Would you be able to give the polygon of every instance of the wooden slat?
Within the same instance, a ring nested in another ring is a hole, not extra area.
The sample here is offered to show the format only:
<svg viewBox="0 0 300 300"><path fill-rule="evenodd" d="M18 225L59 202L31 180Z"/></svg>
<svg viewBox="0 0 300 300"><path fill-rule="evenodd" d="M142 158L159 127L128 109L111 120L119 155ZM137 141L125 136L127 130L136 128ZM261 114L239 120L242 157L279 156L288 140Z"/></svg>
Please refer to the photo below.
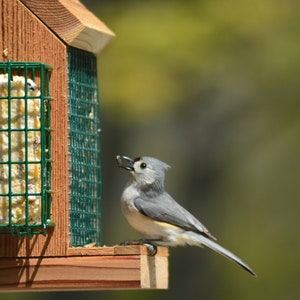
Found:
<svg viewBox="0 0 300 300"><path fill-rule="evenodd" d="M168 288L168 257L159 255L151 256L143 255L113 255L72 257L48 258L0 259L0 291L43 290L88 290L111 289L139 289L137 288L152 289L156 288L163 289ZM142 246L140 250L142 252L146 250ZM131 248L134 252L138 251L135 245L136 249ZM162 249L163 254L165 250Z"/></svg>
<svg viewBox="0 0 300 300"><path fill-rule="evenodd" d="M69 248L67 252L68 257L69 256L73 256L100 255L117 255L121 256L128 255L151 255L148 248L145 246L132 245L134 246L116 246L110 247L106 246L102 247L89 247L91 248L83 247L77 247ZM167 256L169 255L168 248L164 247L158 247L157 250L157 255L160 256Z"/></svg>
<svg viewBox="0 0 300 300"><path fill-rule="evenodd" d="M75 247L73 248L69 248L67 252L67 255L70 256L83 256L104 255L102 256L111 255L115 255L115 252L114 247L94 247L90 248L82 247Z"/></svg>

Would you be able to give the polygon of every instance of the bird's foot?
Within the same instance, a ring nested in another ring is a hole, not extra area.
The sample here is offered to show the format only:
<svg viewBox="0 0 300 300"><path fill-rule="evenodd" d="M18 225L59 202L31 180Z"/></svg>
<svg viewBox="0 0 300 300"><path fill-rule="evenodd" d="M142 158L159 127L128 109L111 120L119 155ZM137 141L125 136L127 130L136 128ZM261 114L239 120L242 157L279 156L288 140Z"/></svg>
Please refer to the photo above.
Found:
<svg viewBox="0 0 300 300"><path fill-rule="evenodd" d="M157 246L153 245L151 242L145 241L144 244L148 249L149 255L151 256L155 256L157 253Z"/></svg>
<svg viewBox="0 0 300 300"><path fill-rule="evenodd" d="M136 245L143 245L147 247L149 252L149 255L154 256L157 252L157 247L151 243L155 241L156 240L139 239L141 240L126 240L120 243L121 246Z"/></svg>

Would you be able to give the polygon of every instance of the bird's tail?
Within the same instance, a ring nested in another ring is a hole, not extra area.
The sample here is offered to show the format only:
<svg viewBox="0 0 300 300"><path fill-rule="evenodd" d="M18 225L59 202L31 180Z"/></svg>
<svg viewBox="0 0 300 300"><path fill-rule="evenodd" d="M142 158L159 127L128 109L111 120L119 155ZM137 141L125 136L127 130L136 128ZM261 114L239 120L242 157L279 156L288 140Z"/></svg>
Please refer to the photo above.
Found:
<svg viewBox="0 0 300 300"><path fill-rule="evenodd" d="M188 232L193 235L193 241L191 245L203 246L202 245L206 246L211 249L227 258L231 260L239 265L251 274L255 276L256 277L257 276L255 272L245 263L238 257L234 254L228 250L218 244L212 240L202 235L192 232Z"/></svg>

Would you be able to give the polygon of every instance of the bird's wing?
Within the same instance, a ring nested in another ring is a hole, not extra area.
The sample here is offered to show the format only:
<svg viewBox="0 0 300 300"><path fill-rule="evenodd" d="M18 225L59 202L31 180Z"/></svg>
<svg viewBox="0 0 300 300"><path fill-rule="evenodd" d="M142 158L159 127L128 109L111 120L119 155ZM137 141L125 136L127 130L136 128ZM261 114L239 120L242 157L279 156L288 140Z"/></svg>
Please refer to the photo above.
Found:
<svg viewBox="0 0 300 300"><path fill-rule="evenodd" d="M141 213L157 221L171 224L177 226L186 230L193 231L204 235L212 239L216 240L216 238L210 234L210 233L203 224L199 221L190 213L180 205L169 195L169 194L165 193L161 195L154 198L150 198L148 197L144 199L140 198L136 198L134 201L135 206L139 211Z"/></svg>

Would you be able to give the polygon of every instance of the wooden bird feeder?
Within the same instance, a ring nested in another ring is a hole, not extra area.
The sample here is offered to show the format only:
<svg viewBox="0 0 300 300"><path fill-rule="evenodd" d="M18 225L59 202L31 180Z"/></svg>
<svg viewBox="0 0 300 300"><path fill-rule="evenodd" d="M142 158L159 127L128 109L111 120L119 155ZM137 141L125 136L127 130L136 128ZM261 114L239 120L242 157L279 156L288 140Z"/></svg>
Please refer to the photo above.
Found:
<svg viewBox="0 0 300 300"><path fill-rule="evenodd" d="M0 47L2 54L0 65L0 291L43 290L82 290L144 288L168 288L168 252L166 248L159 248L156 256L150 256L145 246L103 246L101 232L101 192L102 186L100 152L100 108L99 103L96 55L110 42L114 35L109 29L77 0L0 0L1 13L0 24Z"/></svg>

